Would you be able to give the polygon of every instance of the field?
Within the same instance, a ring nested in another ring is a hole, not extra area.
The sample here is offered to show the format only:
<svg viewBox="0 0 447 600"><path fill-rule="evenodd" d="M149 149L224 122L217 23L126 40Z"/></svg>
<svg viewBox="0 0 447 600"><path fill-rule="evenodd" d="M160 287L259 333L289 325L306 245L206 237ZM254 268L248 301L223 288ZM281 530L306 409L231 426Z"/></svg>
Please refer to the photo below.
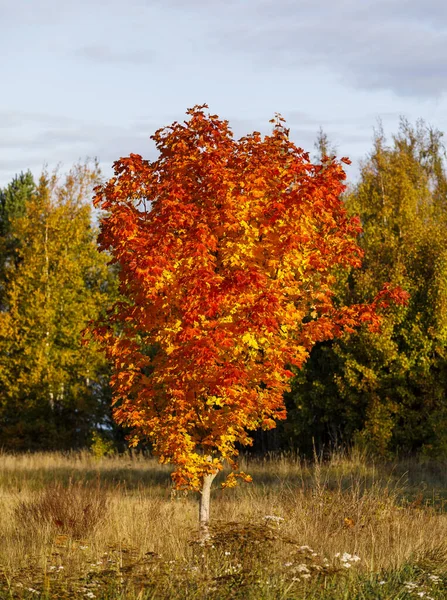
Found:
<svg viewBox="0 0 447 600"><path fill-rule="evenodd" d="M333 454L329 459L306 462L292 456L243 461L243 468L253 476L253 483L222 491L217 481L212 498L212 538L205 546L197 541L197 496L171 490L169 470L150 458L134 455L97 458L87 452L75 454L0 455L0 598L93 599L256 599L436 599L447 598L447 464L412 460L383 464L375 463L358 454Z"/></svg>

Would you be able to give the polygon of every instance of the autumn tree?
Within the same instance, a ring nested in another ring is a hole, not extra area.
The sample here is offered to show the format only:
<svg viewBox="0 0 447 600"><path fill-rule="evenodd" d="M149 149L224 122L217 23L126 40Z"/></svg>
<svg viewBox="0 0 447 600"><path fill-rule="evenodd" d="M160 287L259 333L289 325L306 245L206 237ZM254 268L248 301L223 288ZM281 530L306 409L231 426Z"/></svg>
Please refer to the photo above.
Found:
<svg viewBox="0 0 447 600"><path fill-rule="evenodd" d="M383 289L372 303L338 307L333 301L334 268L360 267L362 253L355 240L360 230L357 219L349 218L339 198L345 175L340 163L331 160L321 165L312 164L307 153L290 141L281 117L276 117L272 134L263 138L256 132L235 141L227 122L204 112L206 105L188 110L189 120L159 130L152 136L160 155L153 163L133 154L114 163L115 176L96 190L95 204L107 213L101 220L100 248L109 251L120 272L120 291L123 297L96 332L113 363L114 415L118 422L132 428L131 445L148 438L162 463L174 463L173 479L176 487L200 491L199 515L202 532L207 532L211 482L227 460L233 469L223 485L231 486L247 475L237 472L237 447L251 444L250 431L274 428L276 420L286 418L283 395L292 374L290 367L301 368L315 343L354 329L359 323L367 322L372 329L378 326L377 308L387 303L390 293Z"/></svg>
<svg viewBox="0 0 447 600"><path fill-rule="evenodd" d="M109 302L114 285L105 256L97 252L96 233L91 221L91 189L98 181L97 167L88 164L75 166L66 177L44 174L36 186L28 177L15 181L3 192L3 213L9 217L3 220L2 240L9 256L3 263L2 280L2 303L0 313L0 446L13 450L70 448L88 444L90 432L108 417L108 367L103 355L93 346L82 348L81 332L89 320L96 318Z"/></svg>

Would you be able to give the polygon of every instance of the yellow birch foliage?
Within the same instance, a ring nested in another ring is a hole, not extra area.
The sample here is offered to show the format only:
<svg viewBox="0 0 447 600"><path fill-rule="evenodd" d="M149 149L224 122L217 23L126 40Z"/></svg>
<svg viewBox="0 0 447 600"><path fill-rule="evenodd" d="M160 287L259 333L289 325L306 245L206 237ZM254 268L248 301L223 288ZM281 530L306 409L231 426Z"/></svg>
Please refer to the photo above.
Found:
<svg viewBox="0 0 447 600"><path fill-rule="evenodd" d="M111 280L105 256L97 253L96 236L91 224L91 207L88 202L93 185L98 182L97 168L78 164L61 182L57 176L43 175L35 191L26 202L23 214L11 221L11 233L18 242L16 261L10 261L6 267L2 309L0 313L0 416L2 423L0 441L5 448L67 447L84 443L89 431L105 415L98 390L101 378L106 372L105 359L95 346L81 347L81 332L90 319L96 318L107 303Z"/></svg>

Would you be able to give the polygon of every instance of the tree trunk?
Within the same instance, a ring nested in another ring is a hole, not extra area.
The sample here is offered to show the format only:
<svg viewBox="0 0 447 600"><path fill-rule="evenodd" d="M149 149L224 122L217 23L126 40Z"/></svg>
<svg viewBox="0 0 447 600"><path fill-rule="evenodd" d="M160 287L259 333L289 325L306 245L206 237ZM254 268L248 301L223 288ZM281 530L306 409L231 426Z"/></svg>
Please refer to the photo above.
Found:
<svg viewBox="0 0 447 600"><path fill-rule="evenodd" d="M200 493L199 506L199 525L201 542L204 542L210 538L209 529L210 507L210 495L212 482L218 473L208 474L204 476L202 489Z"/></svg>

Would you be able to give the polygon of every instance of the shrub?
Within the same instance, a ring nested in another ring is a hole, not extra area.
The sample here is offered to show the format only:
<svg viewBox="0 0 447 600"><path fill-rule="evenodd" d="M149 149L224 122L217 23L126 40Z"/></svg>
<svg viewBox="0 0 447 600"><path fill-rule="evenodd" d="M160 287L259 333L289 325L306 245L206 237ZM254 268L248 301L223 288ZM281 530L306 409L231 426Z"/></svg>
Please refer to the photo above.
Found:
<svg viewBox="0 0 447 600"><path fill-rule="evenodd" d="M111 456L115 454L115 447L113 441L105 437L95 430L92 434L91 441L90 450L94 456L94 457L99 459L105 456Z"/></svg>
<svg viewBox="0 0 447 600"><path fill-rule="evenodd" d="M93 531L105 518L108 506L108 497L106 493L100 486L99 482L94 483L74 482L70 480L67 486L58 482L48 486L37 494L37 496L29 500L19 502L15 509L15 515L20 524L35 529L41 528L45 524L55 529L59 532L77 538L81 537Z"/></svg>

